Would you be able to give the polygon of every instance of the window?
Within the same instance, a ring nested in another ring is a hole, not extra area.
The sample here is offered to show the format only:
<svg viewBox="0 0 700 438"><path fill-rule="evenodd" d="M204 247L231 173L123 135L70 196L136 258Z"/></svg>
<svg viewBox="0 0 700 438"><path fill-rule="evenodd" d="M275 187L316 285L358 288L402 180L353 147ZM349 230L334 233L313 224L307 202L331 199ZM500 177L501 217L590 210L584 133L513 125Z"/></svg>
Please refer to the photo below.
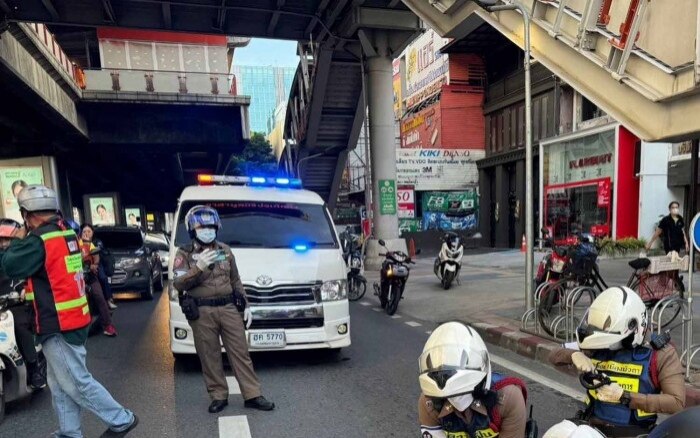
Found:
<svg viewBox="0 0 700 438"><path fill-rule="evenodd" d="M581 94L581 121L585 121L593 119L604 116L606 112L604 112L593 103L583 96Z"/></svg>
<svg viewBox="0 0 700 438"><path fill-rule="evenodd" d="M131 69L150 70L154 70L153 53L153 45L149 43L129 42L129 53Z"/></svg>
<svg viewBox="0 0 700 438"><path fill-rule="evenodd" d="M197 46L183 45L182 49L184 68L186 72L207 72L207 66L205 60L205 48L202 46Z"/></svg>
<svg viewBox="0 0 700 438"><path fill-rule="evenodd" d="M101 42L103 50L104 68L122 69L126 69L127 67L126 46L124 41L117 41L105 40Z"/></svg>
<svg viewBox="0 0 700 438"><path fill-rule="evenodd" d="M157 68L162 71L180 71L180 58L179 45L173 44L155 43L156 48Z"/></svg>
<svg viewBox="0 0 700 438"><path fill-rule="evenodd" d="M198 202L185 202L181 205L175 244L181 247L190 241L184 222L185 213L195 205L205 204L216 208L223 224L217 239L235 248L289 248L298 243L305 243L312 247L327 248L338 248L330 219L323 205L300 204L279 202L245 201L216 201Z"/></svg>

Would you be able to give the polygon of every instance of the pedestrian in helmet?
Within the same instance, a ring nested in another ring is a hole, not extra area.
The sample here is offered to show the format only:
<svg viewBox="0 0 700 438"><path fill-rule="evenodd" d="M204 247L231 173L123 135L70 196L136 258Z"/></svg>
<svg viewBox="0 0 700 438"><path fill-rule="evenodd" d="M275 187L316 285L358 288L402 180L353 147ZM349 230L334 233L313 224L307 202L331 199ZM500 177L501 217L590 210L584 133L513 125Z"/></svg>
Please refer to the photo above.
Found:
<svg viewBox="0 0 700 438"><path fill-rule="evenodd" d="M681 411L685 405L685 394L684 371L677 353L666 338L654 335L651 342L647 342L648 320L646 306L637 293L626 287L611 287L600 294L593 302L583 318L577 330L578 350L562 348L553 352L549 360L555 365L574 365L580 373L601 372L611 378L612 383L596 389L587 390L587 408L580 416L607 435L625 437L647 434L655 426L658 413L672 414Z"/></svg>
<svg viewBox="0 0 700 438"><path fill-rule="evenodd" d="M457 436L498 436L502 438L521 438L525 435L527 419L526 408L527 391L522 381L493 372L488 351L482 339L474 329L459 322L448 322L438 327L431 335L425 345L419 361L421 393L418 404L420 426L423 437L443 438Z"/></svg>
<svg viewBox="0 0 700 438"><path fill-rule="evenodd" d="M218 212L212 207L200 205L190 209L185 218L185 224L192 242L184 247L178 249L173 267L175 277L173 285L179 293L181 307L192 328L196 350L202 364L203 375L211 401L209 413L218 413L228 405L229 390L224 372L221 351L222 342L241 388L245 407L268 411L276 406L262 396L260 384L249 355L245 330L251 326L253 318L239 274L235 259L230 247L216 239L222 225Z"/></svg>
<svg viewBox="0 0 700 438"><path fill-rule="evenodd" d="M137 426L138 418L130 411L115 401L111 395L91 374L87 368L85 344L91 319L86 293L80 244L77 234L70 229L61 216L56 192L48 187L30 184L19 192L17 199L28 233L24 239L14 241L3 255L0 265L11 279L27 279L26 300L32 304L34 329L48 365L48 384L52 394L54 408L57 414L59 427L54 436L82 438L81 425L81 410L90 410L109 427L103 436L123 437Z"/></svg>

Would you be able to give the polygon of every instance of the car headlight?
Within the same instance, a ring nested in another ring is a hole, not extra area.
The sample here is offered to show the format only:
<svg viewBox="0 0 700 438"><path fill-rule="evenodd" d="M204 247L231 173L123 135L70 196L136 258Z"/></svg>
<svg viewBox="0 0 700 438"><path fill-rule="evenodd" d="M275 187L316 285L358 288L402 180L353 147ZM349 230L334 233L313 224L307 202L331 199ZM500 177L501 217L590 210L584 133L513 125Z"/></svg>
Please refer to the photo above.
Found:
<svg viewBox="0 0 700 438"><path fill-rule="evenodd" d="M122 269L127 268L133 267L141 263L144 260L140 257L136 257L138 258L127 258L119 260L116 264L117 267Z"/></svg>
<svg viewBox="0 0 700 438"><path fill-rule="evenodd" d="M320 289L322 301L337 301L347 299L347 280L336 280L332 281L327 281L322 284Z"/></svg>

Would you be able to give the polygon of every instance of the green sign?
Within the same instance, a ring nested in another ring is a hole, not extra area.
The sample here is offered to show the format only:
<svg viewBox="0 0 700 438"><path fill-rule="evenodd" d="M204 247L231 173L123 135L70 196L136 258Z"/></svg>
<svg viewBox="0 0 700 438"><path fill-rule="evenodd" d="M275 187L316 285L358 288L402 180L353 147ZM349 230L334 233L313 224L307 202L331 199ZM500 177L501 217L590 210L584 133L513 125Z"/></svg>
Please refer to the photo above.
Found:
<svg viewBox="0 0 700 438"><path fill-rule="evenodd" d="M397 215L397 205L396 185L395 180L378 180L379 188L380 215Z"/></svg>
<svg viewBox="0 0 700 438"><path fill-rule="evenodd" d="M409 218L411 219L399 219L399 233L410 232L417 232L423 229L422 228L421 219Z"/></svg>
<svg viewBox="0 0 700 438"><path fill-rule="evenodd" d="M450 213L452 214L473 212L478 206L478 198L475 191L464 191L462 192L424 192L422 199L423 211L432 212Z"/></svg>

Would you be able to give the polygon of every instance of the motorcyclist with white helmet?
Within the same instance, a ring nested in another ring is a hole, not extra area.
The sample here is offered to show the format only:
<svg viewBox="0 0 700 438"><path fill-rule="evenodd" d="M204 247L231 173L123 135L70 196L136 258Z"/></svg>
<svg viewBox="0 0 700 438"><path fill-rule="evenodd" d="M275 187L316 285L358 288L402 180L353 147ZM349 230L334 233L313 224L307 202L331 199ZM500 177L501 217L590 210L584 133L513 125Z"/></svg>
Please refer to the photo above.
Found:
<svg viewBox="0 0 700 438"><path fill-rule="evenodd" d="M527 393L524 383L518 379L505 376L492 372L489 354L483 341L474 329L459 322L448 322L438 327L431 335L425 345L419 361L421 394L418 405L420 426L423 438L442 438L467 436L476 437L522 438L525 434L527 421L526 406Z"/></svg>
<svg viewBox="0 0 700 438"><path fill-rule="evenodd" d="M580 417L609 436L624 437L646 434L655 426L658 413L672 414L681 411L685 405L684 371L678 355L665 336L652 335L647 342L648 317L646 307L637 293L626 287L610 287L595 299L585 315L577 331L578 346L581 351L563 348L553 352L549 360L555 365L574 365L581 374L594 372L605 373L613 382L596 389L589 389L587 396L587 408Z"/></svg>

